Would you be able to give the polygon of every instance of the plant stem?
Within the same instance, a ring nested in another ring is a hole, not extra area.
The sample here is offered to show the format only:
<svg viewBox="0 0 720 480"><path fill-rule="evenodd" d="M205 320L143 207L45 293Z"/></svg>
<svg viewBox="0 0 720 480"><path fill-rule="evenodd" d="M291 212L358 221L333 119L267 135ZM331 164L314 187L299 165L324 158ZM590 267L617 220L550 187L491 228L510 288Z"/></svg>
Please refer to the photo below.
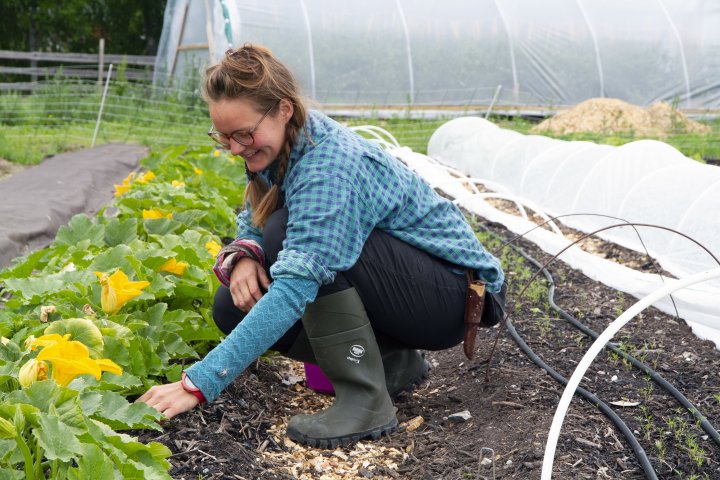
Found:
<svg viewBox="0 0 720 480"><path fill-rule="evenodd" d="M41 447L39 443L39 439L36 438L35 445L35 474L36 478L43 478L42 461L43 456Z"/></svg>
<svg viewBox="0 0 720 480"><path fill-rule="evenodd" d="M16 440L24 458L24 466L25 476L26 480L35 480L35 475L32 454L24 438L20 432L17 432Z"/></svg>

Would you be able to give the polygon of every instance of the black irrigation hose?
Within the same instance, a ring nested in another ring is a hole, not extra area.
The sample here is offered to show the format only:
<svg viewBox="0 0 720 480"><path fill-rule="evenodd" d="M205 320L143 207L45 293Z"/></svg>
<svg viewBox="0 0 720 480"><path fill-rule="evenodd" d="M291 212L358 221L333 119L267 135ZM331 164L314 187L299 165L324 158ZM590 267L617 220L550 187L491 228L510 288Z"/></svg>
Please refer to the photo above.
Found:
<svg viewBox="0 0 720 480"><path fill-rule="evenodd" d="M652 480L657 480L658 478L649 460L645 451L627 425L615 412L615 411L590 392L579 386L575 392L600 409L605 416L611 420L620 431L626 439L634 452L638 462L644 470L647 477ZM523 351L534 363L547 372L554 379L559 383L566 386L569 380L564 377L543 361L521 337L516 330L509 316L506 313L505 322L505 326L513 339ZM537 265L536 261L518 247L512 245L508 245L521 255L533 263ZM554 282L551 276L548 279L550 283L550 291L554 293ZM549 273L542 265L538 265L543 271L549 275ZM478 226L488 233L495 234L490 232L486 227Z"/></svg>
<svg viewBox="0 0 720 480"><path fill-rule="evenodd" d="M651 377L655 382L668 392L699 421L703 429L712 438L714 442L720 446L720 434L687 398L659 374L649 367L628 354L618 349L613 344L609 344L605 347L611 350ZM617 415L613 410L588 391L578 387L576 392L598 407L618 428L629 442L648 478L656 479L657 477L644 450L627 426ZM534 265L539 268L549 283L548 300L552 308L574 327L593 339L597 339L600 335L580 322L556 304L554 300L555 286L554 279L548 270L539 262L519 247L514 245L508 245ZM508 315L506 322L508 331L513 339L531 360L546 371L557 381L565 386L569 381L542 361L524 341L517 332ZM495 235L486 228L479 226L488 233Z"/></svg>
<svg viewBox="0 0 720 480"><path fill-rule="evenodd" d="M598 399L595 395L579 386L574 393L578 394L600 409L606 417L610 419L621 432L628 442L633 450L638 461L645 472L648 479L657 480L658 478L648 458L646 453L630 429L618 415L605 403ZM567 385L568 379L564 377L538 357L517 332L509 317L506 319L506 327L508 331L513 339L530 359L541 368L548 372L549 375L559 383L563 385Z"/></svg>
<svg viewBox="0 0 720 480"><path fill-rule="evenodd" d="M648 366L621 350L611 343L605 347L617 354L647 375L660 386L669 393L684 407L690 412L695 419L699 422L703 429L716 444L720 447L720 434L693 403L658 373ZM542 271L543 274L549 283L548 300L551 307L576 328L594 340L598 338L599 334L576 319L556 304L554 300L555 284L551 274L542 264L532 257L519 247L510 245L513 248L521 255Z"/></svg>

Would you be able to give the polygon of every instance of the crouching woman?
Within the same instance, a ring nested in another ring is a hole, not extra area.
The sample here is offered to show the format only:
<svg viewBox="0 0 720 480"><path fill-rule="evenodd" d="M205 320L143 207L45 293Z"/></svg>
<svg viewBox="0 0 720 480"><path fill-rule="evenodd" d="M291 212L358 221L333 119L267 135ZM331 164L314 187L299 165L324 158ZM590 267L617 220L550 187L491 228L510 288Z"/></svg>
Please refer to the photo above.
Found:
<svg viewBox="0 0 720 480"><path fill-rule="evenodd" d="M305 109L291 71L267 49L251 44L230 52L206 72L202 89L213 124L209 134L222 147L245 160L247 175L246 208L238 217L238 238L220 252L215 270L223 285L216 292L213 317L227 338L183 373L183 381L150 388L140 399L171 417L205 401L212 402L252 361L271 348L291 358L318 364L334 386L336 396L332 407L317 414L293 416L286 431L293 441L320 447L335 447L390 432L398 425L391 397L423 380L429 367L419 350L442 350L462 342L468 277L486 283L485 307L481 323L493 326L503 315L505 289L503 273L499 261L485 250L457 207L439 195L394 157L319 112Z"/></svg>

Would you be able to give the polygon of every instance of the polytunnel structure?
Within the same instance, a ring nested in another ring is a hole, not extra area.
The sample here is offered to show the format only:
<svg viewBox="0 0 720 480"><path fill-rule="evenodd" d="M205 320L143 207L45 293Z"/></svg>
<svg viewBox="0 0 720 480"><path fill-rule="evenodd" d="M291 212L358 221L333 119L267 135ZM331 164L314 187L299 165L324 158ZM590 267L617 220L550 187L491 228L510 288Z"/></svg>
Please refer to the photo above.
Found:
<svg viewBox="0 0 720 480"><path fill-rule="evenodd" d="M529 2L522 0L370 1L362 2L307 0L168 0L155 68L155 82L196 80L202 67L221 58L226 50L249 42L265 44L294 70L307 96L325 105L375 106L379 105L460 106L497 104L538 108L556 105L572 105L593 97L612 97L643 106L659 101L677 101L682 108L720 109L720 5L702 0L552 0Z"/></svg>
<svg viewBox="0 0 720 480"><path fill-rule="evenodd" d="M720 168L694 161L667 144L652 140L639 140L617 147L582 141L566 141L505 130L484 119L473 117L463 117L446 122L431 137L428 147L428 155L493 190L516 197L521 203L533 206L567 226L588 233L625 222L662 226L682 234L650 226L612 228L598 233L599 237L642 253L648 252L665 270L679 279L718 266L716 258L720 258L720 214ZM707 308L701 307L709 325L720 340L720 305L716 302L720 291L720 280L712 280L700 288L705 298L694 303L705 303ZM690 238L702 244L708 251L698 246Z"/></svg>

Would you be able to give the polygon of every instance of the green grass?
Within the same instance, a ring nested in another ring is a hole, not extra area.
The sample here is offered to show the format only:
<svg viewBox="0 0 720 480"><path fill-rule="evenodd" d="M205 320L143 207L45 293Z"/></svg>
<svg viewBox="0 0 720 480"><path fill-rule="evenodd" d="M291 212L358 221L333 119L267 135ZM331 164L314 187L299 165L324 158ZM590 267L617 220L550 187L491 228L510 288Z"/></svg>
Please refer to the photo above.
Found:
<svg viewBox="0 0 720 480"><path fill-rule="evenodd" d="M50 81L44 88L30 94L0 92L0 157L20 164L37 164L46 156L91 145L103 90L93 83L74 81ZM205 134L210 123L206 107L196 91L162 90L147 85L133 84L121 78L112 83L108 91L96 144L112 142L136 143L155 148L176 144L202 145L208 143ZM389 119L369 118L337 118L349 126L370 124L384 128L394 135L401 144L421 153L426 153L428 141L435 130L451 117L423 120L407 118L407 112L398 112L398 117ZM672 135L662 140L674 146L684 154L699 161L706 159L720 159L720 119L704 122L714 129L709 135L683 134ZM565 140L586 140L604 144L619 145L639 139L630 135L604 135L587 133L554 136ZM497 117L489 118L501 127L528 134L535 122L521 117Z"/></svg>

